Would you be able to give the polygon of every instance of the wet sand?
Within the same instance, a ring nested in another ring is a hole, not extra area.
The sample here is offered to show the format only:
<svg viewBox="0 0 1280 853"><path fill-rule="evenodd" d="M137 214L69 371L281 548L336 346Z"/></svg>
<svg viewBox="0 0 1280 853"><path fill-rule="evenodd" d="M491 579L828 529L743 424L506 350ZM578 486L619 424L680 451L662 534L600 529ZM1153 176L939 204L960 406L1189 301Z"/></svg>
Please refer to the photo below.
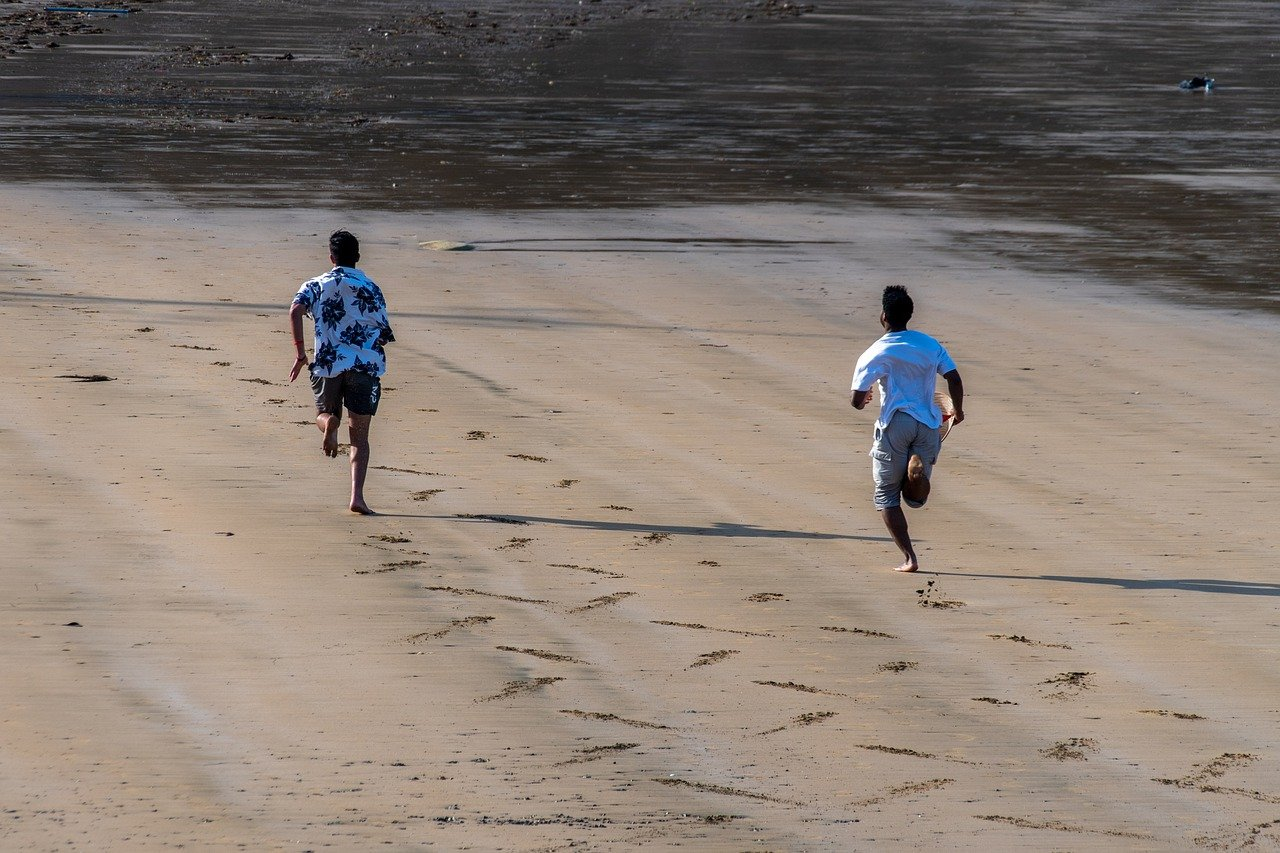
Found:
<svg viewBox="0 0 1280 853"><path fill-rule="evenodd" d="M657 849L1225 849L1278 843L1276 527L1274 320L1115 297L1114 281L1082 274L1045 275L974 247L993 233L1053 240L1030 222L848 205L747 204L510 213L403 214L316 208L193 210L162 196L6 186L0 225L0 349L11 379L0 425L3 488L1 600L0 842L12 849L290 848ZM854 358L876 335L877 294L890 281L908 282L918 300L915 326L940 336L963 368L968 420L948 438L928 509L909 515L925 571L905 578L869 498L870 412L853 412L845 396ZM322 458L306 386L285 383L291 357L284 308L300 280L323 270L323 234L340 223L364 238L365 269L386 291L396 332L366 495L380 516L360 519L345 511L346 465ZM425 251L426 240L470 241L472 252Z"/></svg>
<svg viewBox="0 0 1280 853"><path fill-rule="evenodd" d="M156 0L123 17L53 15L33 29L25 20L40 3L0 4L0 85L0 144L5 154L5 180L152 188L202 206L355 206L367 210L639 208L688 203L855 203L1059 224L1061 230L1031 240L1019 229L973 235L974 248L1050 275L1062 270L1176 300L1278 312L1274 163L1280 156L1271 118L1280 110L1280 61L1256 29L1274 13L1269 3L1235 0L1189 15L1147 2L1098 9L1060 1L1029 7L941 0L831 0L817 4L779 0L602 0L568 5L538 0L340 3L267 0ZM1217 79L1213 94L1181 91L1177 83L1196 74Z"/></svg>

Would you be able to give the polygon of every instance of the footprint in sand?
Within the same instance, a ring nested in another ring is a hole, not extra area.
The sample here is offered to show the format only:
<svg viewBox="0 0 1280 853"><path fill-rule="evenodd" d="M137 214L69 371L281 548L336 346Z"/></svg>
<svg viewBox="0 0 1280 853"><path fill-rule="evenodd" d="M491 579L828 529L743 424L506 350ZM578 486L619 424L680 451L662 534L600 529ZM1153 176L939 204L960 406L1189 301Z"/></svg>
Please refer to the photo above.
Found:
<svg viewBox="0 0 1280 853"><path fill-rule="evenodd" d="M1238 850L1247 848L1266 849L1280 849L1280 819L1254 824L1235 824L1224 827L1211 835L1200 836L1193 839L1196 846L1214 850Z"/></svg>
<svg viewBox="0 0 1280 853"><path fill-rule="evenodd" d="M894 661L879 666L877 671L898 673L918 668L919 663L915 661Z"/></svg>
<svg viewBox="0 0 1280 853"><path fill-rule="evenodd" d="M445 489L428 489L430 490L425 490L413 492L410 494L410 498L415 501L425 501L429 500L435 495L442 493Z"/></svg>
<svg viewBox="0 0 1280 853"><path fill-rule="evenodd" d="M1225 753L1205 764L1193 766L1192 772L1179 779L1156 778L1152 780L1162 784L1209 793L1240 796L1260 802L1271 804L1280 804L1280 796L1250 789L1220 786L1211 782L1223 777L1231 770L1246 766L1257 760L1257 756L1249 753Z"/></svg>
<svg viewBox="0 0 1280 853"><path fill-rule="evenodd" d="M1093 688L1092 672L1075 671L1062 673L1039 683L1046 698L1061 699L1073 698L1085 691Z"/></svg>
<svg viewBox="0 0 1280 853"><path fill-rule="evenodd" d="M1070 761L1087 761L1087 753L1095 754L1099 752L1097 741L1087 738L1072 738L1055 744L1051 747L1039 750L1041 755L1061 762Z"/></svg>
<svg viewBox="0 0 1280 853"><path fill-rule="evenodd" d="M916 590L917 602L921 607L937 609L953 609L965 606L964 602L942 598L936 579L929 579L924 587Z"/></svg>

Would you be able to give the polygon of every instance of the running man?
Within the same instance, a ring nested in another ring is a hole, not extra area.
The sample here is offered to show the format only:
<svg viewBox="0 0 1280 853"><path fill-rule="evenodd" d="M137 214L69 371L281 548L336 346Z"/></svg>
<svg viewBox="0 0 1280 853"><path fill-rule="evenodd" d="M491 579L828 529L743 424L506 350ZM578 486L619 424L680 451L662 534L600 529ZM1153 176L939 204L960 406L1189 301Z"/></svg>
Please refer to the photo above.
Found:
<svg viewBox="0 0 1280 853"><path fill-rule="evenodd" d="M385 300L379 287L355 266L360 258L358 239L348 231L338 230L329 237L330 262L335 265L329 272L305 282L294 297L289 313L296 353L289 381L294 382L304 366L308 366L318 414L316 423L323 436L322 452L330 458L338 456L338 433L344 405L349 413L351 477L350 511L365 515L374 514L365 501L363 491L370 453L368 437L371 421L377 409L381 392L380 379L386 368L384 345L395 340L387 318ZM308 365L303 333L303 316L314 317L315 361Z"/></svg>
<svg viewBox="0 0 1280 853"><path fill-rule="evenodd" d="M881 405L870 453L875 486L874 502L905 561L894 570L901 572L916 572L920 566L909 536L906 517L900 505L903 500L912 508L923 507L930 493L930 476L940 450L943 413L934 400L937 374L944 376L954 408L953 426L963 421L963 387L959 371L944 347L931 336L905 328L913 313L913 302L903 285L890 285L883 292L880 324L886 333L859 357L853 378L851 404L860 411L867 405L873 386L879 384Z"/></svg>

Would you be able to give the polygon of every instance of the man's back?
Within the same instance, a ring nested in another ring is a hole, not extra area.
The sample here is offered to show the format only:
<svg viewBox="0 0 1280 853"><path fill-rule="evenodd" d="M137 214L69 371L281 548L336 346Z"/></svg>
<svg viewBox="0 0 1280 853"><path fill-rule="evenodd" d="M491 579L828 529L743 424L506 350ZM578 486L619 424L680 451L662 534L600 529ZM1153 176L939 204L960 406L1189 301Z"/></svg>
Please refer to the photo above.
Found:
<svg viewBox="0 0 1280 853"><path fill-rule="evenodd" d="M357 370L379 376L385 372L386 362L382 345L391 339L385 300L378 286L361 271L351 267L337 266L328 272L304 283L295 298L315 319L316 342L313 375L334 376L346 370Z"/></svg>
<svg viewBox="0 0 1280 853"><path fill-rule="evenodd" d="M937 376L957 368L944 347L929 335L913 330L903 329L886 333L864 352L858 361L854 379L854 388L867 388L878 382L881 388L881 410L877 421L882 427L887 425L895 412L902 410L927 427L938 429L942 421L942 412L934 402Z"/></svg>

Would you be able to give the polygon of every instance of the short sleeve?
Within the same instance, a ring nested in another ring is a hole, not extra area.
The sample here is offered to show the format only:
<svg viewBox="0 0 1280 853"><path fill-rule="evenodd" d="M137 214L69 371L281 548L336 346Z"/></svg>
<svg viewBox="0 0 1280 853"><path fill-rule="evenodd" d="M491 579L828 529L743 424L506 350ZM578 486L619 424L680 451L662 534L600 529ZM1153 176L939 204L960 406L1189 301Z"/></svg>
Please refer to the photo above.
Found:
<svg viewBox="0 0 1280 853"><path fill-rule="evenodd" d="M956 365L945 348L940 346L939 361L937 372L942 375L957 369Z"/></svg>
<svg viewBox="0 0 1280 853"><path fill-rule="evenodd" d="M319 297L319 289L314 282L309 281L303 284L293 299L293 304L297 304L303 306L306 310L310 311Z"/></svg>
<svg viewBox="0 0 1280 853"><path fill-rule="evenodd" d="M865 355L857 362L851 385L851 391L870 391L875 383L884 375L884 371L875 358L869 358Z"/></svg>

